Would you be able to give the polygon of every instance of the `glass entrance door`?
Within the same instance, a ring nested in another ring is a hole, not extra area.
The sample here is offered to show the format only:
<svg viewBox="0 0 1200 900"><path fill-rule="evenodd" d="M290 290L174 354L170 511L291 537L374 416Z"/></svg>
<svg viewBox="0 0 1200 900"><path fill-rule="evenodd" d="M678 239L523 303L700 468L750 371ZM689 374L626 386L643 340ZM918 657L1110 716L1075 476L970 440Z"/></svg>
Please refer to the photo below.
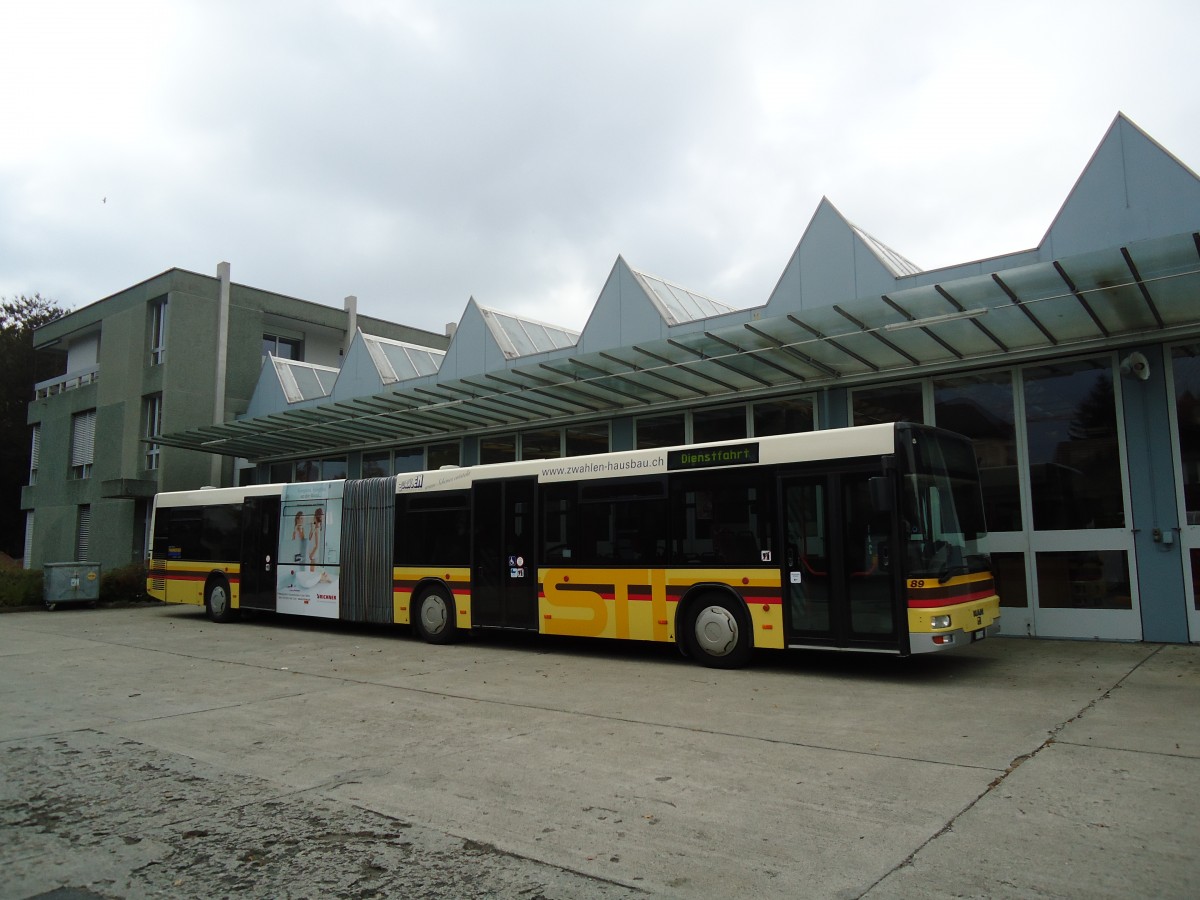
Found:
<svg viewBox="0 0 1200 900"><path fill-rule="evenodd" d="M815 645L896 648L900 618L889 561L891 538L890 515L873 512L868 482L871 472L849 473L819 472L781 479L786 550L783 575L787 599L785 622L790 645Z"/></svg>

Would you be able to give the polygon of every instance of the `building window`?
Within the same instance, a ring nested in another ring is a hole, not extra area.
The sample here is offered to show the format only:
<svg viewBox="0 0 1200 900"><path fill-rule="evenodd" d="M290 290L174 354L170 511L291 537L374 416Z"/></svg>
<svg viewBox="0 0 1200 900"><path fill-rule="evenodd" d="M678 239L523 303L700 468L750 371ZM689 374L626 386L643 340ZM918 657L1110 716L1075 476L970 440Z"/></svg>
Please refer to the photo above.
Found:
<svg viewBox="0 0 1200 900"><path fill-rule="evenodd" d="M396 475L407 472L419 472L425 469L425 452L423 447L411 447L395 450L393 456L393 470Z"/></svg>
<svg viewBox="0 0 1200 900"><path fill-rule="evenodd" d="M159 437L162 432L162 407L163 399L162 394L154 394L143 397L143 419L142 438L151 439ZM145 456L145 468L150 471L159 469L160 445L155 442L146 443Z"/></svg>
<svg viewBox="0 0 1200 900"><path fill-rule="evenodd" d="M607 422L589 425L575 426L570 426L565 429L565 438L566 456L576 456L606 453L610 451L610 432Z"/></svg>
<svg viewBox="0 0 1200 900"><path fill-rule="evenodd" d="M542 430L525 432L521 434L521 456L522 460L549 459L562 457L561 438L561 431L557 429Z"/></svg>
<svg viewBox="0 0 1200 900"><path fill-rule="evenodd" d="M76 536L76 546L75 559L79 561L87 560L90 547L90 529L91 505L79 505L78 510Z"/></svg>
<svg viewBox="0 0 1200 900"><path fill-rule="evenodd" d="M692 443L745 439L747 435L746 424L747 414L744 406L697 410L692 413Z"/></svg>
<svg viewBox="0 0 1200 900"><path fill-rule="evenodd" d="M434 444L428 446L427 453L428 469L432 471L447 466L457 466L461 464L461 448L458 442Z"/></svg>
<svg viewBox="0 0 1200 900"><path fill-rule="evenodd" d="M298 361L304 361L304 342L302 338L289 337L263 333L263 355L284 359Z"/></svg>
<svg viewBox="0 0 1200 900"><path fill-rule="evenodd" d="M35 510L29 510L26 514L23 558L22 567L27 570L31 567L33 543Z"/></svg>
<svg viewBox="0 0 1200 900"><path fill-rule="evenodd" d="M682 413L664 416L641 418L636 421L636 449L655 449L682 445L686 442L684 417Z"/></svg>
<svg viewBox="0 0 1200 900"><path fill-rule="evenodd" d="M149 305L149 357L150 365L160 365L165 361L167 317L167 297L163 296L151 301Z"/></svg>
<svg viewBox="0 0 1200 900"><path fill-rule="evenodd" d="M851 392L852 425L863 425L904 421L915 423L924 423L923 392L921 382L857 389Z"/></svg>
<svg viewBox="0 0 1200 900"><path fill-rule="evenodd" d="M40 423L35 423L32 427L31 457L28 485L35 485L37 481L40 453Z"/></svg>
<svg viewBox="0 0 1200 900"><path fill-rule="evenodd" d="M94 458L95 430L95 409L73 414L72 419L71 458L71 476L76 479L86 479L91 477Z"/></svg>
<svg viewBox="0 0 1200 900"><path fill-rule="evenodd" d="M516 435L509 434L507 435L493 435L480 438L479 443L479 464L491 464L515 461L517 457L516 448Z"/></svg>
<svg viewBox="0 0 1200 900"><path fill-rule="evenodd" d="M372 452L362 454L361 473L361 478L384 477L392 475L391 462L391 451Z"/></svg>
<svg viewBox="0 0 1200 900"><path fill-rule="evenodd" d="M753 406L753 427L755 436L764 436L814 431L815 427L814 403L812 397L803 397L769 401L758 403Z"/></svg>

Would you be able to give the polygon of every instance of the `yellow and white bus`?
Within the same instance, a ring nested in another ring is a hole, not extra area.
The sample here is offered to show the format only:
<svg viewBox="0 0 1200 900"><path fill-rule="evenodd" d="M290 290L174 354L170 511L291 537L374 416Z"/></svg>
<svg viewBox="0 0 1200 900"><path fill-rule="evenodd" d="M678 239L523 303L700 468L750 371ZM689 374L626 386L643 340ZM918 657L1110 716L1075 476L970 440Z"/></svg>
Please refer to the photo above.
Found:
<svg viewBox="0 0 1200 900"><path fill-rule="evenodd" d="M969 644L999 630L999 606L985 545L986 533L976 457L967 438L929 427L900 422L671 448L436 470L391 477L162 493L156 496L148 591L162 601L204 605L213 621L229 621L242 609L411 626L426 641L443 644L474 630L511 629L547 634L670 642L704 665L726 668L744 665L756 649L822 648L906 655Z"/></svg>

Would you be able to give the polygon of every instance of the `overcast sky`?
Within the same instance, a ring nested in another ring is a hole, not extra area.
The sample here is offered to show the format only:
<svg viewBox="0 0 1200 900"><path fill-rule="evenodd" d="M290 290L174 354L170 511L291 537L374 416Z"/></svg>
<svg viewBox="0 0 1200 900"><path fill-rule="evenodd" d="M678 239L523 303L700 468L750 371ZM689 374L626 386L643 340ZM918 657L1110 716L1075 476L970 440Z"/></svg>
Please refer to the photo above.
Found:
<svg viewBox="0 0 1200 900"><path fill-rule="evenodd" d="M1200 9L1196 0L1124 2L682 2L447 0L131 0L0 0L0 297L38 292L74 309L176 266L212 275L225 259L239 283L332 305L355 293L361 313L436 330L459 318L468 300L574 328L582 327L615 259L741 308L765 302L823 195L858 225L926 270L1035 246L1119 110L1193 169L1200 169L1200 94L1194 61Z"/></svg>

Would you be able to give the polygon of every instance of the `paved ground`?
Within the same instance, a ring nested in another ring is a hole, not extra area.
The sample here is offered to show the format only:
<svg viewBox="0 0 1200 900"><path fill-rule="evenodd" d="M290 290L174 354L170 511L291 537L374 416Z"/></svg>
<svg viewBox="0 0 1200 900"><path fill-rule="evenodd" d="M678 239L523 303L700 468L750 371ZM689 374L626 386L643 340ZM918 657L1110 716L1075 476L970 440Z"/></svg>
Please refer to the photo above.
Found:
<svg viewBox="0 0 1200 900"><path fill-rule="evenodd" d="M470 897L553 898L699 897L1180 897L1200 897L1200 648L995 639L950 653L904 661L832 655L767 655L743 672L715 672L689 664L664 647L493 637L440 648L420 644L405 632L271 618L216 627L192 608L147 606L19 612L0 616L0 897Z"/></svg>

